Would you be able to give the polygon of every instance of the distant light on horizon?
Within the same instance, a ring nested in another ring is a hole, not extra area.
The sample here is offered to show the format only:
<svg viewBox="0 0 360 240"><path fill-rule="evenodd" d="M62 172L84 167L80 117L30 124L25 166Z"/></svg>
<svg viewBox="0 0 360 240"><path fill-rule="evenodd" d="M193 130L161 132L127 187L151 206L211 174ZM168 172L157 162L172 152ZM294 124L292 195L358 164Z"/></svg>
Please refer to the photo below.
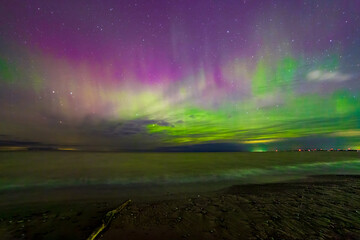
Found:
<svg viewBox="0 0 360 240"><path fill-rule="evenodd" d="M209 144L249 151L255 149L278 150L346 148L359 149L360 86L359 17L360 1L318 1L315 9L311 0L292 2L284 0L260 1L248 1L244 4L231 1L191 1L139 0L136 5L113 0L100 2L48 1L40 1L24 3L12 0L0 8L1 29L0 60L0 145L13 144L43 145L56 147L67 146L96 150L142 151Z"/></svg>

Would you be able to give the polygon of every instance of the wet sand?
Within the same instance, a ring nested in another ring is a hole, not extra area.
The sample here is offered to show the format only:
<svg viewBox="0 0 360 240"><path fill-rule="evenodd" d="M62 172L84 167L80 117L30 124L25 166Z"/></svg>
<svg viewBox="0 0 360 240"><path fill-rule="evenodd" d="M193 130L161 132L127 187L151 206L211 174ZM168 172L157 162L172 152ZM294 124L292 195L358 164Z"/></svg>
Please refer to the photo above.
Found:
<svg viewBox="0 0 360 240"><path fill-rule="evenodd" d="M151 198L137 198L114 219L110 227L99 239L243 239L360 239L360 176L340 176L330 175L309 177L305 179L280 183L236 185L215 191L203 192L199 195L194 192L185 194L167 194ZM66 195L78 192L79 196L88 191L57 189L58 197L48 198L36 202L30 201L32 197L44 194L35 192L19 195L14 191L13 199L24 198L21 200L9 202L11 194L7 194L7 199L0 202L0 239L86 239L100 223L106 212L115 208L126 200L125 196L120 196L117 189L97 190L93 188L93 192L99 194L88 195L83 198L72 198ZM54 197L56 190L48 193Z"/></svg>

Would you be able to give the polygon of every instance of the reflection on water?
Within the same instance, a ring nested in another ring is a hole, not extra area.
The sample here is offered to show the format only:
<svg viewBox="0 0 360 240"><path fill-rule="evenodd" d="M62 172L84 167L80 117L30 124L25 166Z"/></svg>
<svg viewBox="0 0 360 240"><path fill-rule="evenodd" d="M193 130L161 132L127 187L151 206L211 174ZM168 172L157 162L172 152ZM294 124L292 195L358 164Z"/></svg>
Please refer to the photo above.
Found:
<svg viewBox="0 0 360 240"><path fill-rule="evenodd" d="M144 153L81 153L45 152L0 153L0 167L3 171L0 175L0 189L7 189L40 186L53 187L107 184L126 185L158 185L192 183L222 182L241 183L260 183L278 181L302 177L309 175L340 174L360 174L360 159L358 153L352 152L339 152L299 153L295 152L279 153Z"/></svg>

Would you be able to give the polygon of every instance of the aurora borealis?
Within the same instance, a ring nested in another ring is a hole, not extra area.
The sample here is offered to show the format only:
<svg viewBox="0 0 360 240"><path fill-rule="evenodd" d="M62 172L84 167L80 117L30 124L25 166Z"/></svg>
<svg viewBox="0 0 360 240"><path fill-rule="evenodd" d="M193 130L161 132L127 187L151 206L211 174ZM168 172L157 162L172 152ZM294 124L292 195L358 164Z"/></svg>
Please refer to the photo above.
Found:
<svg viewBox="0 0 360 240"><path fill-rule="evenodd" d="M343 0L325 1L263 1L257 0L237 1L191 0L177 1L149 0L145 1L16 1L5 0L0 10L0 144L39 144L88 149L149 150L198 145L231 144L248 151L307 148L345 148L360 149L360 1Z"/></svg>

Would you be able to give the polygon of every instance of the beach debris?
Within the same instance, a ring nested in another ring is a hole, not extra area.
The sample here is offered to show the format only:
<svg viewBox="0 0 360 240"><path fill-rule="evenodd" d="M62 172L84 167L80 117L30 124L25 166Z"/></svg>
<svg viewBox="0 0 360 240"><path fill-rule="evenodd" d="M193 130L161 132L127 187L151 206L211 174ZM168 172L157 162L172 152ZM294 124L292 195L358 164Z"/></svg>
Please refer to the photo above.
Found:
<svg viewBox="0 0 360 240"><path fill-rule="evenodd" d="M131 201L130 199L129 199L117 208L106 213L105 217L103 218L102 223L87 239L88 240L95 240L99 235L101 233L110 226L110 224L112 221L120 211L124 209Z"/></svg>

